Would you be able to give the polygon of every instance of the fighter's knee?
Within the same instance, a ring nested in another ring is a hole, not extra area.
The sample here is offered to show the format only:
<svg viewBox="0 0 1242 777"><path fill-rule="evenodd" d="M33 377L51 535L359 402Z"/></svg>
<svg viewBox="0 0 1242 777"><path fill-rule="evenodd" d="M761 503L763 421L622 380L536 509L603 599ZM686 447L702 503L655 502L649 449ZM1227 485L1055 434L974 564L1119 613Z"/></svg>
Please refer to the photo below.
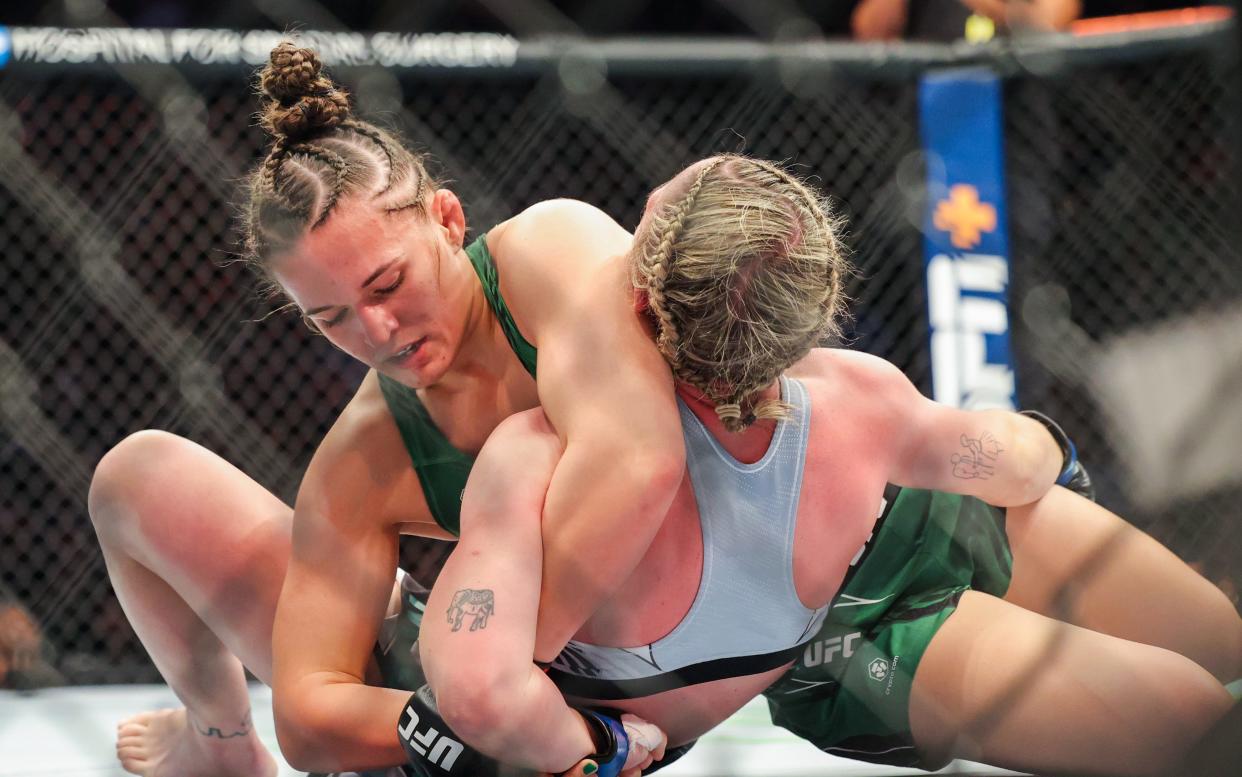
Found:
<svg viewBox="0 0 1242 777"><path fill-rule="evenodd" d="M1185 603L1187 620L1194 632L1195 639L1183 652L1210 672L1223 683L1229 683L1242 677L1242 620L1234 604L1220 588L1206 579L1200 579L1198 587Z"/></svg>
<svg viewBox="0 0 1242 777"><path fill-rule="evenodd" d="M1206 667L1211 671L1223 682L1229 683L1242 678L1242 618L1234 604L1224 592L1216 588L1217 597L1214 605L1219 613L1219 620L1211 621L1223 624L1223 632L1220 645L1219 665Z"/></svg>
<svg viewBox="0 0 1242 777"><path fill-rule="evenodd" d="M97 530L101 532L113 529L116 523L133 511L119 508L132 507L156 486L162 471L166 472L190 443L186 440L170 433L156 430L143 430L125 437L104 455L95 468L88 492L88 511Z"/></svg>
<svg viewBox="0 0 1242 777"><path fill-rule="evenodd" d="M1159 689L1151 700L1155 713L1148 718L1149 726L1143 726L1134 749L1148 748L1144 762L1150 765L1154 774L1168 774L1182 764L1195 746L1230 709L1232 700L1222 686L1201 667L1183 656L1175 656L1160 671Z"/></svg>

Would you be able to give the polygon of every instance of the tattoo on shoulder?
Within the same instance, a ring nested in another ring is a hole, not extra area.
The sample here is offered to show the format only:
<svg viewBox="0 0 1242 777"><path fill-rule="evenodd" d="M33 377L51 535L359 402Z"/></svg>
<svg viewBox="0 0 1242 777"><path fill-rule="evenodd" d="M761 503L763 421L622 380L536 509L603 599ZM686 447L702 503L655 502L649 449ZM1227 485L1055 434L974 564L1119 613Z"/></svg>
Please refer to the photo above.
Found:
<svg viewBox="0 0 1242 777"><path fill-rule="evenodd" d="M985 431L977 439L962 434L960 440L965 453L953 453L949 460L952 464L954 476L961 479L988 479L994 474L996 462L1004 449L990 432Z"/></svg>
<svg viewBox="0 0 1242 777"><path fill-rule="evenodd" d="M251 732L252 722L251 712L248 711L240 724L240 728L230 733L225 733L222 729L215 727L200 728L193 720L190 720L191 724L196 732L203 736L214 738L225 739L233 738L247 735Z"/></svg>
<svg viewBox="0 0 1242 777"><path fill-rule="evenodd" d="M492 589L461 589L454 593L451 604L447 611L447 618L453 632L460 630L466 618L470 618L469 632L486 628L489 617L494 614L494 595Z"/></svg>

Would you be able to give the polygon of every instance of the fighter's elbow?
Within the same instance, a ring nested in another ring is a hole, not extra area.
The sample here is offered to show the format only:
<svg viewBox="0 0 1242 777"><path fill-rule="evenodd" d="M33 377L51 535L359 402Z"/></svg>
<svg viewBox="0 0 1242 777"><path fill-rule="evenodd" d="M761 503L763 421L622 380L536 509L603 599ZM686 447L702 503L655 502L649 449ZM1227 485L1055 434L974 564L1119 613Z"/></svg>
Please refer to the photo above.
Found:
<svg viewBox="0 0 1242 777"><path fill-rule="evenodd" d="M999 507L1015 507L1032 503L1043 497L1051 487L1051 483L1045 480L1034 477L1030 470L1026 470L1018 475L1011 478L1008 486L1003 493L994 498L985 500Z"/></svg>
<svg viewBox="0 0 1242 777"><path fill-rule="evenodd" d="M1021 497L1010 504L1027 504L1042 498L1051 488L1061 471L1064 459L1060 446L1045 427L1020 416L1012 416L1018 422L1015 433L1022 477L1015 490L1021 490Z"/></svg>
<svg viewBox="0 0 1242 777"><path fill-rule="evenodd" d="M313 773L321 768L312 755L309 749L302 741L280 733L278 728L277 740L282 756L292 769L299 772Z"/></svg>
<svg viewBox="0 0 1242 777"><path fill-rule="evenodd" d="M446 725L463 740L479 751L488 754L504 752L511 737L520 736L519 715L515 715L513 706L514 694L499 682L469 680L451 683L436 690L436 701L439 712Z"/></svg>
<svg viewBox="0 0 1242 777"><path fill-rule="evenodd" d="M657 499L671 499L683 478L685 469L684 449L678 448L674 450L648 450L633 452L628 456L620 455L614 460L619 462L617 474L631 485L634 493Z"/></svg>
<svg viewBox="0 0 1242 777"><path fill-rule="evenodd" d="M323 764L319 762L319 755L313 746L317 738L309 721L298 710L290 709L293 705L280 705L274 702L273 711L276 738L282 755L288 764L297 771L306 772L323 771Z"/></svg>
<svg viewBox="0 0 1242 777"><path fill-rule="evenodd" d="M975 494L989 503L999 507L1013 507L1029 504L1042 498L1052 486L1056 475L1041 464L1040 454L1023 441L1016 439L1012 454L1004 476L980 482L981 493Z"/></svg>
<svg viewBox="0 0 1242 777"><path fill-rule="evenodd" d="M587 434L570 437L558 470L568 469L576 472L590 484L606 472L608 498L617 508L627 512L644 513L658 507L657 514L662 516L682 480L685 470L685 452L679 436L675 445L667 445L639 435L622 435L594 430Z"/></svg>
<svg viewBox="0 0 1242 777"><path fill-rule="evenodd" d="M272 709L276 737L283 757L291 767L300 772L335 772L341 768L337 754L331 750L330 743L334 741L334 723L338 722L336 717L317 702L317 694L303 687L285 688L278 686L274 688Z"/></svg>

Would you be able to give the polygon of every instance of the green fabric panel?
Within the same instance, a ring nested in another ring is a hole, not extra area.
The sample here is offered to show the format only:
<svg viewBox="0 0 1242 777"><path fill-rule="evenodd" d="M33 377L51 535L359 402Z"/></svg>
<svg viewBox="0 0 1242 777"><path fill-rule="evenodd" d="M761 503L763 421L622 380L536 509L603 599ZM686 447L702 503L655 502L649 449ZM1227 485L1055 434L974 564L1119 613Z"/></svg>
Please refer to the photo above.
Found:
<svg viewBox="0 0 1242 777"><path fill-rule="evenodd" d="M437 427L415 390L381 374L379 380L382 393L397 425L419 479L430 511L437 524L455 535L460 533L460 502L474 458L453 447ZM480 280L484 294L506 337L515 354L531 375L535 375L537 353L535 347L523 338L500 292L497 270L487 246L485 234L479 236L465 251Z"/></svg>
<svg viewBox="0 0 1242 777"><path fill-rule="evenodd" d="M934 769L944 765L924 763L914 746L909 721L909 694L918 664L937 631L954 611L963 592L972 589L1003 597L1012 577L1012 556L1005 533L1005 512L971 497L891 486L886 491L887 507L863 556L848 573L828 618L790 671L765 692L773 722L833 754L888 765Z"/></svg>
<svg viewBox="0 0 1242 777"><path fill-rule="evenodd" d="M536 348L523 338L500 292L498 274L495 264L486 244L486 232L465 249L481 282L484 293L512 349L532 377L536 376Z"/></svg>
<svg viewBox="0 0 1242 777"><path fill-rule="evenodd" d="M453 447L436 425L414 390L386 376L379 375L381 390L399 430L419 479L430 511L437 524L455 535L459 534L461 497L473 463L473 458Z"/></svg>

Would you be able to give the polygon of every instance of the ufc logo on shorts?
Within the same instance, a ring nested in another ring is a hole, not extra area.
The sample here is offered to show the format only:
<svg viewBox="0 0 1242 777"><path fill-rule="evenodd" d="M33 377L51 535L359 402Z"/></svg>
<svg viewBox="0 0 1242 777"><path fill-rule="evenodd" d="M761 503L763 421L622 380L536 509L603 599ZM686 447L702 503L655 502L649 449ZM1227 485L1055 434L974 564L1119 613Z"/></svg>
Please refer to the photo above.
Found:
<svg viewBox="0 0 1242 777"><path fill-rule="evenodd" d="M408 721L404 720L398 730L401 737L406 740L413 749L433 764L446 771L450 771L464 748L463 744L441 734L434 727L430 727L424 732L417 731L420 716L408 705L405 710Z"/></svg>
<svg viewBox="0 0 1242 777"><path fill-rule="evenodd" d="M839 637L835 637L810 643L805 647L802 664L806 667L813 667L830 663L839 652L842 658L848 658L854 654L853 644L861 637L860 631Z"/></svg>

